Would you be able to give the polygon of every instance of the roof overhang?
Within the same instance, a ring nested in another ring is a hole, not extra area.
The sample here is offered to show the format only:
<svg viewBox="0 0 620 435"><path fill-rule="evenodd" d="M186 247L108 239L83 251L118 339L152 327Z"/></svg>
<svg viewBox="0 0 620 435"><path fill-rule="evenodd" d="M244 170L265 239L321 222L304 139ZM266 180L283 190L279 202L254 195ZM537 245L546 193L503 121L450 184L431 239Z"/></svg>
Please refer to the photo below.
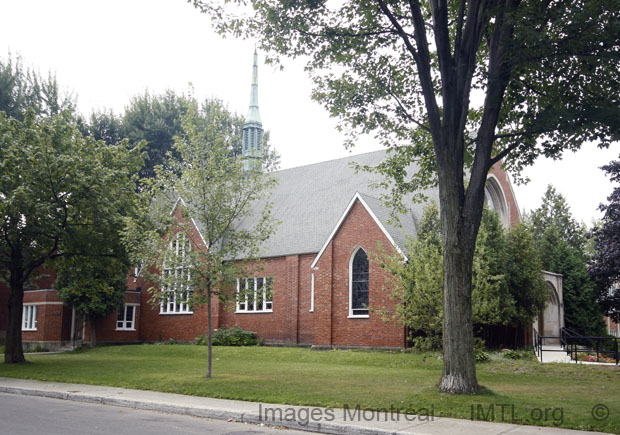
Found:
<svg viewBox="0 0 620 435"><path fill-rule="evenodd" d="M392 245L405 261L409 260L402 250L397 244L392 236L381 222L373 211L368 205L359 192L356 192L338 221L336 225L310 266L313 270L329 244L333 239L351 210L356 201L360 202Z"/></svg>
<svg viewBox="0 0 620 435"><path fill-rule="evenodd" d="M194 227L199 235L204 246L208 248L208 246L201 232L199 227L193 217L189 217ZM185 201L179 196L171 210L170 215L173 215L179 204L183 205L183 207L187 208Z"/></svg>

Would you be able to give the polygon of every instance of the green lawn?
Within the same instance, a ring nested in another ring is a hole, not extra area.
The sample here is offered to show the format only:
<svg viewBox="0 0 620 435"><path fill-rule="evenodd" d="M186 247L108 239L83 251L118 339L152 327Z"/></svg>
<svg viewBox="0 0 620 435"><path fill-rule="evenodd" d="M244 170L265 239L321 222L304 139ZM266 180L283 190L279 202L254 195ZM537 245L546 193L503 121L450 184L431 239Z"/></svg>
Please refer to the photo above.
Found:
<svg viewBox="0 0 620 435"><path fill-rule="evenodd" d="M620 427L620 369L612 367L554 364L541 365L534 361L496 360L477 365L479 381L487 390L477 396L452 396L438 393L437 384L441 376L442 364L437 354L355 351L315 351L300 348L250 347L244 348L214 347L214 379L204 379L207 347L191 345L140 345L106 347L54 355L27 355L28 365L0 365L0 376L103 385L163 391L202 396L289 404L340 407L344 405L377 408L432 408L436 416L471 418L473 408L477 416L487 413L489 404L495 404L495 421L502 421L500 404L514 405L514 417L523 420L541 419L529 423L618 433ZM602 403L610 409L610 416L600 422L592 417L592 407ZM504 421L510 421L513 408L505 407Z"/></svg>

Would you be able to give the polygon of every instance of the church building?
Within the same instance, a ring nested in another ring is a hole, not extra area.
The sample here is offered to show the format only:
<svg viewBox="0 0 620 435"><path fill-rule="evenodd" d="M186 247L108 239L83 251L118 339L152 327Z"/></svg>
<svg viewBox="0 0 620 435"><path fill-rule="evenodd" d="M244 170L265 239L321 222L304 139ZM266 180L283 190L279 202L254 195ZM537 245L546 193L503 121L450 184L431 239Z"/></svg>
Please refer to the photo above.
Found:
<svg viewBox="0 0 620 435"><path fill-rule="evenodd" d="M234 326L253 331L268 344L323 348L346 347L397 348L407 347L407 332L404 326L385 321L377 310L395 308L396 302L390 298L388 273L373 260L379 246L406 259L408 237L414 237L426 204L409 201L406 213L400 215L400 227L390 223L390 211L379 199L384 191L370 187L380 180L378 174L353 170L352 163L374 167L386 158L386 150L367 153L273 172L278 182L271 195L273 218L281 222L276 231L264 244L261 255L263 266L259 275L237 280L238 288L254 290L226 306L218 301L214 307L214 328ZM155 306L150 303L149 285L135 269L128 274L127 300L121 309L98 322L96 328L97 341L111 343L136 343L169 340L190 341L207 332L207 308L192 309L186 302L172 297ZM36 288L24 292L23 340L25 347L40 346L53 349L88 340L88 325L82 322L71 308L62 304L49 279ZM489 174L486 190L487 204L497 212L505 228L518 224L520 217L518 206L508 175L499 167L494 167ZM258 106L257 56L255 52L252 79L250 108L243 128L242 151L248 158L246 164L251 164L251 158L260 158L263 129ZM558 317L561 304L561 287L556 294L557 310L551 313L561 326L564 320ZM439 202L437 188L423 192L430 201ZM6 313L5 290L0 290L0 314ZM200 233L201 223L195 222L195 230ZM6 326L0 320L0 329Z"/></svg>

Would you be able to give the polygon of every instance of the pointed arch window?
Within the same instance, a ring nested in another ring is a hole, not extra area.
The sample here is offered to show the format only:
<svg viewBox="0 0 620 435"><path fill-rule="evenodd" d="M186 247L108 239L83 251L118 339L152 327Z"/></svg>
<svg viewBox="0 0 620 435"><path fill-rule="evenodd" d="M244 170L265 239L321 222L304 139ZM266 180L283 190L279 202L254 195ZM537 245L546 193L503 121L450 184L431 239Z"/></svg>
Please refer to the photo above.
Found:
<svg viewBox="0 0 620 435"><path fill-rule="evenodd" d="M369 313L368 307L369 301L369 264L366 252L360 246L353 254L351 258L349 272L350 283L349 302L349 317L368 317Z"/></svg>

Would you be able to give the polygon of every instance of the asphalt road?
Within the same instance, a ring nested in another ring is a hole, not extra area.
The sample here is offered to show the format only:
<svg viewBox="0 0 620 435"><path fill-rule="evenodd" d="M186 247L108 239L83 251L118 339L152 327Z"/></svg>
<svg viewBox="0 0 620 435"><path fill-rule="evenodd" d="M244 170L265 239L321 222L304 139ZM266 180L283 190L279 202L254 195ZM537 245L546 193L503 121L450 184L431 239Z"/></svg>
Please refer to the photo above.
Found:
<svg viewBox="0 0 620 435"><path fill-rule="evenodd" d="M124 435L144 434L155 435L188 434L256 435L261 434L296 435L307 434L309 432L292 431L254 425L208 419L96 404L85 403L56 399L0 393L0 435L99 435L103 434Z"/></svg>

